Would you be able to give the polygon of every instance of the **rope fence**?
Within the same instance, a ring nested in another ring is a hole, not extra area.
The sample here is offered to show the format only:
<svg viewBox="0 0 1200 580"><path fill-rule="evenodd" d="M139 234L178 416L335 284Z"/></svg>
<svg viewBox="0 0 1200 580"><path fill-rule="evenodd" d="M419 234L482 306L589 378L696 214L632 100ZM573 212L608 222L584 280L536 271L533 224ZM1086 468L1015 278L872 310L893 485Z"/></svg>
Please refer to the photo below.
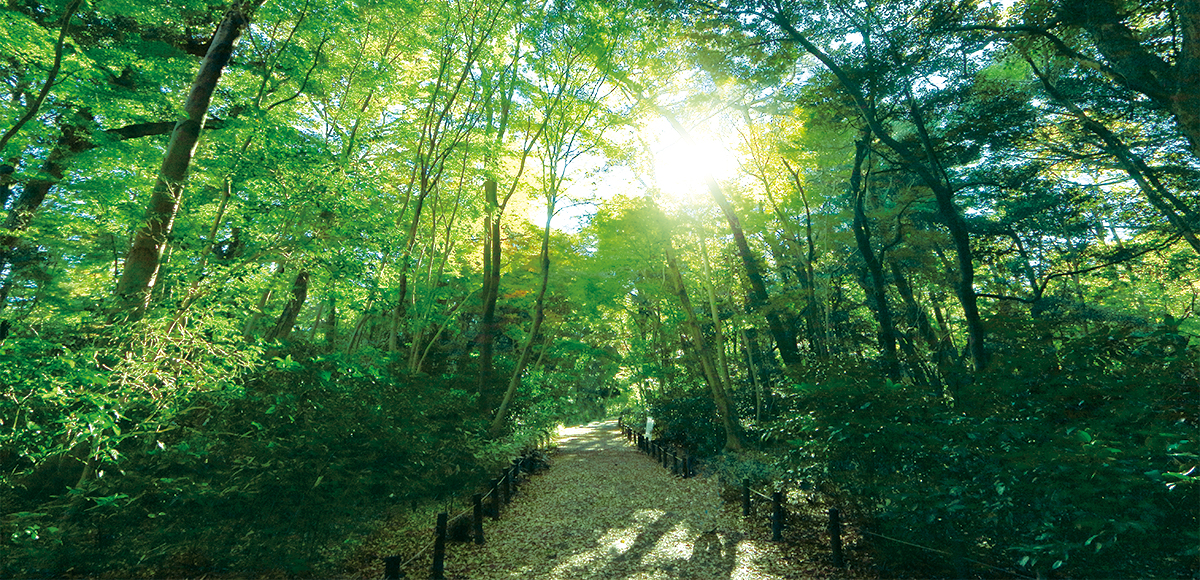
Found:
<svg viewBox="0 0 1200 580"><path fill-rule="evenodd" d="M684 450L676 446L664 444L650 439L619 419L618 424L619 428L626 439L637 446L639 450L649 455L664 467L676 475L686 479L695 475L694 458Z"/></svg>
<svg viewBox="0 0 1200 580"><path fill-rule="evenodd" d="M695 475L693 459L685 450L650 440L635 428L619 420L619 426L624 437L641 451L647 454L677 475L687 478ZM752 488L749 479L743 479L741 485L742 517L752 517L754 513L753 503L767 504L771 506L767 519L770 523L772 535L771 540L777 542L784 541L782 533L790 514L794 517L801 514L788 510L784 490L775 490L769 495ZM876 533L855 526L855 531L863 535L900 544L953 558L957 562L967 562L993 571L1005 573L1014 577L1035 580L1035 578L1015 571L953 553ZM837 507L830 507L827 512L826 528L829 538L830 561L836 568L844 568L847 564L843 548L843 534L846 524L843 520L841 512ZM679 466L681 454L684 458L682 471Z"/></svg>
<svg viewBox="0 0 1200 580"><path fill-rule="evenodd" d="M527 452L503 470L497 478L491 479L488 490L483 493L473 493L471 500L471 506L451 516L445 510L437 514L433 539L413 555L405 559L399 555L382 556L384 564L384 580L398 580L406 578L406 570L432 548L433 552L429 580L445 580L446 542L448 538L455 541L472 541L477 545L483 545L485 541L483 526L485 514L495 521L501 517L501 506L509 504L516 493L521 474L531 472L527 467L532 463L531 452ZM544 438L540 438L535 451L549 445L552 438L547 433ZM491 497L486 509L483 501ZM469 513L469 524L465 521Z"/></svg>

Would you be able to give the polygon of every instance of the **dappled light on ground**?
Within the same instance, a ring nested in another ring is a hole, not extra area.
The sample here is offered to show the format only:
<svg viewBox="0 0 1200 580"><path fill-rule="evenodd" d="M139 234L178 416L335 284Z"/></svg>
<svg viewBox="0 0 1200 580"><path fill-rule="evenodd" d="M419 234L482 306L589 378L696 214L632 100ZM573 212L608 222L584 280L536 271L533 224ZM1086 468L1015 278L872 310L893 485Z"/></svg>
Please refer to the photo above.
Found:
<svg viewBox="0 0 1200 580"><path fill-rule="evenodd" d="M707 478L679 479L621 440L614 421L560 429L550 471L531 477L499 521L487 521L485 545L451 544L447 547L446 577L453 580L759 580L843 576L847 574L812 563L815 559L797 558L786 545L767 542L758 534L748 531L735 506L723 506L715 481ZM408 577L425 577L427 562L415 562Z"/></svg>

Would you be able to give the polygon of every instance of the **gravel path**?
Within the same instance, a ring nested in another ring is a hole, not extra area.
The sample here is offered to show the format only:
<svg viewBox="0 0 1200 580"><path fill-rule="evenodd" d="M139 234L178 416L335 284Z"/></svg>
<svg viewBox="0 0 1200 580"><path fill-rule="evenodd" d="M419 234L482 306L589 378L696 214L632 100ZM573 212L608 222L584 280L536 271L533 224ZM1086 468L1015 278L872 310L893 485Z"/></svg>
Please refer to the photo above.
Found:
<svg viewBox="0 0 1200 580"><path fill-rule="evenodd" d="M449 580L652 580L678 579L699 580L813 578L845 575L815 563L819 558L796 554L796 549L765 541L766 531L747 530L736 506L725 507L719 497L716 482L705 478L679 479L623 441L613 420L560 431L550 470L529 478L499 521L486 521L484 545L452 543L447 546L446 575ZM425 578L428 572L424 570L409 578Z"/></svg>

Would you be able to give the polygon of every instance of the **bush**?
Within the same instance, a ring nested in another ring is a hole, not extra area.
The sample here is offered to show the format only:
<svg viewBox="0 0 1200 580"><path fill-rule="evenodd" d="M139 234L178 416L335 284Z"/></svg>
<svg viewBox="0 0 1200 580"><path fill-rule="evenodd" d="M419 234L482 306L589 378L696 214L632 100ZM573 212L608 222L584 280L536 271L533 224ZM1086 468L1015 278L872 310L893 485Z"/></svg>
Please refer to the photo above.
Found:
<svg viewBox="0 0 1200 580"><path fill-rule="evenodd" d="M1198 349L1169 327L1146 331L1107 327L1056 344L1061 372L1024 373L1017 365L1031 362L1018 356L994 361L991 372L978 380L957 404L909 386L852 379L797 385L784 398L789 411L771 434L790 450L782 466L792 477L817 482L873 532L1003 566L1072 576L1173 577L1188 568L1196 570L1200 532L1200 488L1195 467L1199 459L1196 409L1185 402L1196 398ZM922 562L930 567L906 571L913 574L963 573L950 570L952 558L939 559L900 544L880 540L871 542L887 562Z"/></svg>
<svg viewBox="0 0 1200 580"><path fill-rule="evenodd" d="M22 421L52 426L44 432L21 430L3 446L17 451L5 466L18 474L0 480L5 557L0 560L0 577L59 576L168 577L231 573L242 575L328 575L330 556L389 511L425 498L442 498L473 488L531 444L543 426L524 424L512 438L485 444L480 436L486 426L473 394L452 378L408 377L395 370L385 355L317 356L298 348L242 375L236 387L214 390L180 383L166 410L149 391L127 390L123 398L107 395L88 377L113 378L98 367L60 349L34 350L9 340L5 348L20 348L26 364L54 369L41 384L25 383L39 404L22 407ZM55 422L55 416L91 421L102 439L74 457L69 433L81 427ZM68 387L93 397L70 402L55 398ZM107 413L108 424L91 417L99 409ZM91 477L79 477L90 465Z"/></svg>
<svg viewBox="0 0 1200 580"><path fill-rule="evenodd" d="M678 445L699 456L713 456L719 453L724 444L724 429L717 417L715 404L706 392L694 392L679 397L654 399L649 402L649 413L655 420L656 438Z"/></svg>

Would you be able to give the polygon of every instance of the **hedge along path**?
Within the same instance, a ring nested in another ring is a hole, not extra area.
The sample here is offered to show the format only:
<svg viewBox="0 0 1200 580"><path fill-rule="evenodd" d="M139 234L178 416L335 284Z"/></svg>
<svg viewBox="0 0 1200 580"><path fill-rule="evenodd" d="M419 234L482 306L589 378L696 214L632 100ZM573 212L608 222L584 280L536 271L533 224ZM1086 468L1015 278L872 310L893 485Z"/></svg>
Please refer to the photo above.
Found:
<svg viewBox="0 0 1200 580"><path fill-rule="evenodd" d="M725 506L720 498L715 478L680 479L622 440L614 420L560 430L550 470L529 479L499 521L486 521L486 545L454 543L447 546L446 577L451 580L652 580L675 579L702 580L761 580L847 576L846 572L817 563L828 555L798 555L784 544L770 543L765 535L748 528L736 506ZM428 578L428 568L407 569L408 578Z"/></svg>

